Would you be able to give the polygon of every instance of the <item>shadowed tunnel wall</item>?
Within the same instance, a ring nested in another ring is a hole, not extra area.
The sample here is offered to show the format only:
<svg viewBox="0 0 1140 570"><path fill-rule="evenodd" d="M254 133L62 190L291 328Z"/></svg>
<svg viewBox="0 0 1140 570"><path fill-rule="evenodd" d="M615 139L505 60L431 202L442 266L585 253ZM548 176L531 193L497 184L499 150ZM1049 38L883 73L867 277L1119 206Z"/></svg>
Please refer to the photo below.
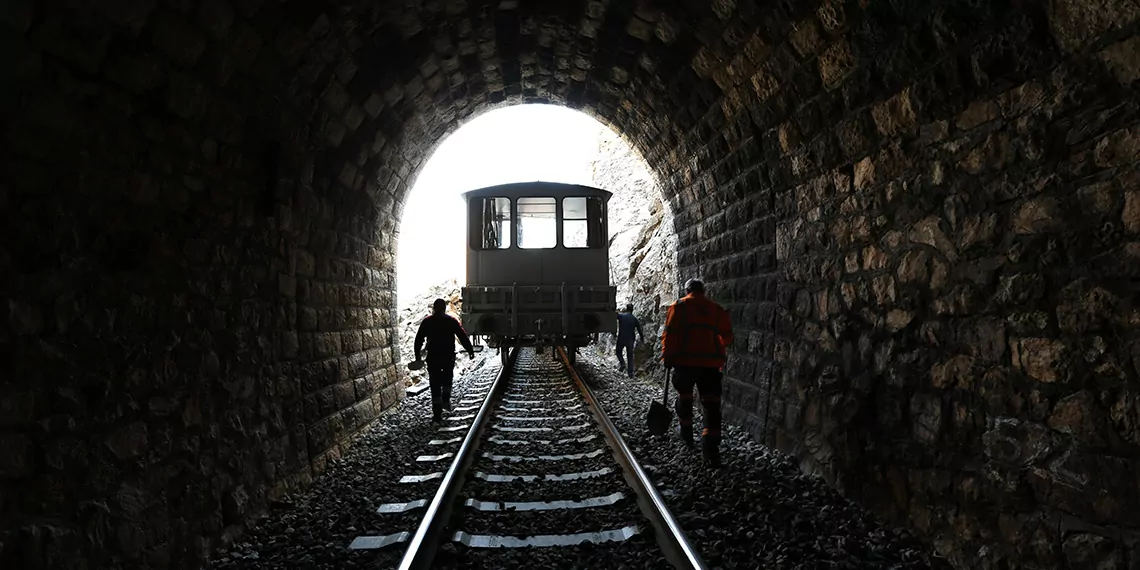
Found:
<svg viewBox="0 0 1140 570"><path fill-rule="evenodd" d="M81 2L12 0L0 9L4 126L0 196L3 377L0 381L0 524L5 567L189 567L284 493L305 487L350 437L403 395L394 355L394 257L398 216L413 178L435 143L475 113L506 102L551 101L587 111L630 139L654 169L677 217L680 278L698 274L732 314L739 338L726 372L728 417L885 516L919 530L961 565L1051 566L1061 559L1140 561L1132 549L1140 522L1137 478L1140 227L1137 4L1135 0L883 0L652 2L425 1L421 3L248 0Z"/></svg>

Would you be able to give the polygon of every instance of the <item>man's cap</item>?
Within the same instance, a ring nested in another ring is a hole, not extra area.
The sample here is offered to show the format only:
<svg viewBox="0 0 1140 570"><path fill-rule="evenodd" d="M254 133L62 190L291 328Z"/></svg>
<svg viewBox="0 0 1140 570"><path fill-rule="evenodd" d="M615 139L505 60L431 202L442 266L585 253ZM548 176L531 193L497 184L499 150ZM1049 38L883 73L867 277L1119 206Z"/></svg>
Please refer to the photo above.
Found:
<svg viewBox="0 0 1140 570"><path fill-rule="evenodd" d="M702 281L698 279L694 278L688 280L685 285L685 289L687 292L704 293L704 285Z"/></svg>
<svg viewBox="0 0 1140 570"><path fill-rule="evenodd" d="M445 309L446 305L446 301L441 298L435 300L433 304L433 309L437 311L441 311Z"/></svg>

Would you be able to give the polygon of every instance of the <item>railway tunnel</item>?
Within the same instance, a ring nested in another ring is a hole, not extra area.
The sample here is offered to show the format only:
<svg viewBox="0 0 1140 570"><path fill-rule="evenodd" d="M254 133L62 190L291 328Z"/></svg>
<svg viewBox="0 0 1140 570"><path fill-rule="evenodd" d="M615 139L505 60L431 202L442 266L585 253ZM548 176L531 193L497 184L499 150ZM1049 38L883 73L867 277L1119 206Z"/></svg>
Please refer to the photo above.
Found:
<svg viewBox="0 0 1140 570"><path fill-rule="evenodd" d="M530 102L557 103L589 113L625 137L649 162L676 217L679 277L701 276L738 328L724 385L727 419L890 521L915 529L943 553L1015 567L1064 567L1070 540L1092 545L1121 566L1137 563L1140 331L1139 47L1136 0L876 0L663 2L604 0L573 2L450 0L392 2L247 0L82 2L13 0L0 9L4 81L3 220L0 346L8 365L0 385L0 511L3 558L35 566L192 567L280 496L306 487L354 436L404 396L395 353L394 252L405 195L434 146L467 119L496 106Z"/></svg>

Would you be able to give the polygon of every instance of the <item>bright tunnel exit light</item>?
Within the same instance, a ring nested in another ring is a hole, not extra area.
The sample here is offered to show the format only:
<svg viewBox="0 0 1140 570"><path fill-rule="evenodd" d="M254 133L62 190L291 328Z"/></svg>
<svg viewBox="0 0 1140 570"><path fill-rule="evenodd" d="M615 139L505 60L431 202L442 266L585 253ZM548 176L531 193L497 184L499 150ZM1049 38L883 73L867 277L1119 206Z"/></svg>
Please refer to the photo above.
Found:
<svg viewBox="0 0 1140 570"><path fill-rule="evenodd" d="M445 139L427 162L410 191L401 221L397 263L397 287L401 305L429 287L453 279L462 284L465 280L465 216L462 192L510 182L543 181L591 185L593 162L598 157L599 141L610 129L584 113L553 105L521 105L491 111L471 120Z"/></svg>

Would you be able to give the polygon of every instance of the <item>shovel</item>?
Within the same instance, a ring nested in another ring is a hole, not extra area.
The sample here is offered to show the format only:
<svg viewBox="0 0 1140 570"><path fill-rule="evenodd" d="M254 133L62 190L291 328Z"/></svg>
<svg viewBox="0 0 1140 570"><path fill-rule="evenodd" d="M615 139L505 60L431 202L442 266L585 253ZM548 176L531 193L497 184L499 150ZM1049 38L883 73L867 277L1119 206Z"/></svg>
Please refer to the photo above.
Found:
<svg viewBox="0 0 1140 570"><path fill-rule="evenodd" d="M672 419L672 415L667 406L669 386L669 382L671 370L667 368L664 386L662 402L653 401L649 409L647 417L648 429L651 434L656 435L663 435L668 429Z"/></svg>

